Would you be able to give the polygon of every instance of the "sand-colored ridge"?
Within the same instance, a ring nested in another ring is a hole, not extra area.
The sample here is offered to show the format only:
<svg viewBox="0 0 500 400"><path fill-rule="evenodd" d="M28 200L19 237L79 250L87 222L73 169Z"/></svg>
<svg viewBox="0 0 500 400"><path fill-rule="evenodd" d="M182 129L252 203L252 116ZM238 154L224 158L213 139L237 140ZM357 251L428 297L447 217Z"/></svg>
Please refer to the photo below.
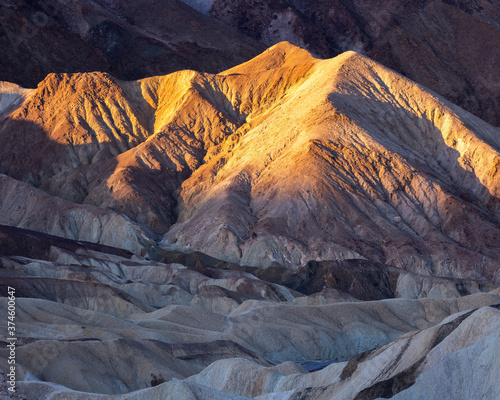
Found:
<svg viewBox="0 0 500 400"><path fill-rule="evenodd" d="M440 242L453 244L436 226L452 222L439 214L444 208L436 208L437 196L448 197L447 202L457 205L457 197L446 195L460 187L463 194L469 191L486 207L487 216L480 210L478 217L492 223L498 207L496 183L490 178L499 149L494 129L465 113L463 122L457 118L461 111L435 94L426 92L424 88L354 52L349 52L331 60L317 61L306 79L293 91L277 101L271 111L253 124L253 119L239 129L245 133L227 144L227 149L205 164L183 183L179 222L168 235L179 238L178 229L185 225L190 246L205 246L196 242L197 232L206 232L199 237L208 237L206 251L232 259L260 265L276 260L289 265L305 261L293 247L286 256L278 250L290 237L274 239L244 239L252 232L283 232L293 228L292 221L314 214L320 199L335 198L335 202L328 202L331 210L351 203L357 215L343 211L335 236L374 237L384 235L378 227L381 221L371 225L364 216L373 215L374 211L368 202L374 201L378 210L389 223L383 223L385 231L403 230L404 236L431 237ZM345 242L328 254L307 254L307 258L360 257L355 253L374 252L359 242L354 254L341 247ZM203 227L203 216L212 212L218 216L222 240L218 240L212 226ZM274 201L282 217L258 214ZM330 215L316 215L315 221L302 222L305 226L333 220ZM400 227L394 222L403 221L411 208L419 217ZM313 207L305 200L295 201L296 188L302 188ZM252 250L240 245L242 239L255 244ZM268 251L264 258L255 258L255 251ZM494 227L488 249L498 236ZM356 225L363 226L365 233L351 231ZM453 235L453 240L475 240L473 234L467 239ZM345 215L353 214L357 221L346 221ZM311 185L316 179L318 186L311 192ZM427 217L430 221L421 220L422 212ZM403 198L399 199L398 190L403 190ZM270 218L269 223L254 221ZM288 216L283 215L289 201ZM314 236L314 228L305 237ZM244 68L251 69L251 60ZM262 64L261 56L254 60ZM352 238L347 246L352 248Z"/></svg>

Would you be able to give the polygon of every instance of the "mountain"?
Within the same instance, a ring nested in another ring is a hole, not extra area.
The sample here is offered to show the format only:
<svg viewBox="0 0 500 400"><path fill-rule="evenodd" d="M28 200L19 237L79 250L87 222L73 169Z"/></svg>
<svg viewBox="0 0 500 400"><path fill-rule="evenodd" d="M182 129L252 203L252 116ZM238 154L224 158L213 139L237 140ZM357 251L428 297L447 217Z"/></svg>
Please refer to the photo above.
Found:
<svg viewBox="0 0 500 400"><path fill-rule="evenodd" d="M329 58L349 50L357 51L435 91L495 126L500 126L500 117L496 111L500 108L500 91L497 84L497 72L500 68L500 6L497 1L488 0L458 1L454 0L396 1L383 2L359 0L312 1L286 0L268 2L241 0L235 1L217 0L205 1L183 0L187 4L212 17L269 46L285 40L303 47L324 58Z"/></svg>
<svg viewBox="0 0 500 400"><path fill-rule="evenodd" d="M472 266L491 270L490 280L496 273L498 256L487 252L496 251L498 240L498 131L414 83L360 55L350 52L328 61L315 60L305 52L287 45L278 45L250 62L223 73L226 79L244 85L234 91L241 94L241 100L233 92L227 95L228 99L237 98L234 108L247 117L234 140L224 142L218 155L203 164L181 187L179 221L166 235L168 241L192 246L215 256L254 265L270 265L274 262L293 267L311 259L368 258L415 271L445 275L453 270L459 275ZM479 237L485 253L472 243ZM472 230L480 226L486 230L477 236Z"/></svg>
<svg viewBox="0 0 500 400"><path fill-rule="evenodd" d="M423 274L489 280L498 284L500 221L499 181L500 143L498 130L406 78L357 53L348 52L329 60L316 59L303 49L282 42L248 62L217 75L187 71L125 83L103 73L51 74L0 124L0 172L69 201L114 209L157 234L164 234L166 243L188 247L227 261L265 268L276 263L294 269L312 260L368 259Z"/></svg>
<svg viewBox="0 0 500 400"><path fill-rule="evenodd" d="M102 71L124 80L138 79L186 69L216 73L248 60L272 45L285 40L305 48L323 58L331 58L349 50L363 54L429 88L495 126L500 126L497 110L500 106L500 94L496 78L500 65L500 55L497 44L500 39L500 6L492 0L457 1L441 0L376 2L356 0L314 1L285 0L269 2L256 1L194 0L140 0L133 3L116 0L59 0L19 1L5 0L0 3L0 81L9 81L25 87L34 87L50 73L64 73Z"/></svg>
<svg viewBox="0 0 500 400"><path fill-rule="evenodd" d="M498 383L500 252L500 140L499 130L426 88L352 50L325 61L285 41L242 64L216 74L188 70L127 82L105 72L51 73L32 90L8 82L0 83L0 318L16 320L16 397L32 400L81 399L258 400L412 398L442 399L452 392L459 398L496 398L500 395ZM10 348L0 346L0 391L7 392ZM7 311L15 302L15 317Z"/></svg>
<svg viewBox="0 0 500 400"><path fill-rule="evenodd" d="M265 49L263 45L218 21L204 15L176 0L128 2L109 0L64 0L16 1L7 0L0 3L0 80L13 82L26 87L34 87L50 73L106 71L122 79L135 79L164 74L187 68L205 71L218 72L247 60Z"/></svg>

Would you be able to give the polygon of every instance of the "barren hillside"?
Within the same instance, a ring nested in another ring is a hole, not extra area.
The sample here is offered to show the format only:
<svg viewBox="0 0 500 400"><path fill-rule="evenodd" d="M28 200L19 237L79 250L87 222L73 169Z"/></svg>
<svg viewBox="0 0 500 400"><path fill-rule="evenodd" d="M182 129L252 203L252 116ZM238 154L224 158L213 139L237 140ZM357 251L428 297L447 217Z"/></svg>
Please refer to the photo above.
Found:
<svg viewBox="0 0 500 400"><path fill-rule="evenodd" d="M360 258L380 262L426 274L487 279L497 282L499 229L499 131L415 83L361 55L350 51L330 60L319 60L297 47L283 42L246 63L217 75L187 71L126 83L100 73L49 76L3 121L0 136L1 172L70 201L115 209L156 233L164 234L167 242L202 251L228 261L266 267L276 262L293 269L311 260Z"/></svg>
<svg viewBox="0 0 500 400"><path fill-rule="evenodd" d="M315 0L311 1L287 0L267 2L255 0L240 0L236 1L216 0L204 1L182 0L196 9L239 30L243 33L270 46L285 40L301 46L322 57L329 58L349 50L357 51L435 91L454 103L496 126L500 126L500 89L498 85L498 72L500 68L500 6L498 2L490 0L456 1L430 0L421 1L409 0L400 1L346 0Z"/></svg>
<svg viewBox="0 0 500 400"><path fill-rule="evenodd" d="M308 400L393 398L442 400L452 391L457 399L491 399L500 397L498 373L500 280L500 131L424 87L352 50L325 61L288 42L279 43L247 62L218 74L185 70L135 81L124 81L102 72L49 74L35 89L24 89L13 83L0 83L0 318L7 322L9 301L15 296L16 395L31 400L163 399L178 400ZM7 388L10 348L0 347L0 390Z"/></svg>

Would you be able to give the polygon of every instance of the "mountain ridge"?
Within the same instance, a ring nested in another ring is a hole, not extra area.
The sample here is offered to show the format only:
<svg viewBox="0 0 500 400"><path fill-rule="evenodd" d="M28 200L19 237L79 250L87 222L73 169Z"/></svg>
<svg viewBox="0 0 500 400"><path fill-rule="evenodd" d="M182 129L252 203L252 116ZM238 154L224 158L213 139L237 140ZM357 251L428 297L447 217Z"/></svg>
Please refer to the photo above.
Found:
<svg viewBox="0 0 500 400"><path fill-rule="evenodd" d="M49 73L68 73L97 71L105 71L125 80L137 79L149 76L163 75L184 68L189 68L217 72L242 62L262 51L265 47L224 24L206 16L176 0L165 0L160 3L148 0L133 4L111 0L45 0L23 1L5 1L0 4L0 19L2 23L0 31L0 80L6 80L27 86L35 86Z"/></svg>
<svg viewBox="0 0 500 400"><path fill-rule="evenodd" d="M354 50L367 56L428 87L495 126L500 124L497 112L500 100L494 72L499 69L499 53L497 43L500 38L500 6L492 0L456 1L429 0L419 1L410 0L385 2L359 0L311 1L286 0L269 3L254 1L236 1L216 0L208 2L183 1L190 6L212 17L269 46L285 40L305 48L324 58L330 58L349 50Z"/></svg>
<svg viewBox="0 0 500 400"><path fill-rule="evenodd" d="M184 70L162 77L147 78L136 82L123 82L99 73L51 76L16 111L3 120L0 141L4 150L0 172L30 182L28 171L39 170L41 178L33 182L48 193L71 200L114 209L157 233L165 233L166 242L187 246L227 261L265 267L277 262L292 269L311 260L366 258L419 273L497 281L499 222L499 142L496 129L417 84L355 52L348 52L330 60L321 60L288 43L280 43L250 61L217 75ZM42 142L47 131L60 142L78 120L77 130L71 133L78 146L52 148L50 142L39 161L36 155L42 145L23 142L21 146L40 166L9 158L18 144L8 144L14 132L25 131L28 120ZM73 106L54 116L49 106L51 101L61 105L71 97ZM80 83L93 90L80 91ZM68 160L73 160L74 169L67 168Z"/></svg>

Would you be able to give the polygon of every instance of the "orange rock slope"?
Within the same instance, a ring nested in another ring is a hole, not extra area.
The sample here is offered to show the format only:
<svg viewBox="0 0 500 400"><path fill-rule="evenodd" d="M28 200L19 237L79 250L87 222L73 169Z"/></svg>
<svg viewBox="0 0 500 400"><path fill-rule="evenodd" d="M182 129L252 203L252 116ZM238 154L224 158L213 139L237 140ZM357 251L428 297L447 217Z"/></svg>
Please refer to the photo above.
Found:
<svg viewBox="0 0 500 400"><path fill-rule="evenodd" d="M294 268L310 260L365 258L426 274L484 279L500 282L500 227L499 130L419 85L359 54L350 51L330 60L318 60L302 49L282 42L248 62L217 75L188 71L132 82L121 82L106 74L49 75L15 111L1 121L0 133L0 172L31 183L53 195L118 211L157 233L165 234L165 242L193 248L227 260L265 267L275 262Z"/></svg>
<svg viewBox="0 0 500 400"><path fill-rule="evenodd" d="M500 126L500 93L498 83L498 72L500 68L500 55L498 43L500 39L500 2L492 0L401 0L395 1L361 0L289 0L266 2L247 0L216 0L204 1L182 0L187 4L231 26L269 46L285 39L327 59L348 50L355 50L401 73L411 79L428 87L495 126Z"/></svg>

